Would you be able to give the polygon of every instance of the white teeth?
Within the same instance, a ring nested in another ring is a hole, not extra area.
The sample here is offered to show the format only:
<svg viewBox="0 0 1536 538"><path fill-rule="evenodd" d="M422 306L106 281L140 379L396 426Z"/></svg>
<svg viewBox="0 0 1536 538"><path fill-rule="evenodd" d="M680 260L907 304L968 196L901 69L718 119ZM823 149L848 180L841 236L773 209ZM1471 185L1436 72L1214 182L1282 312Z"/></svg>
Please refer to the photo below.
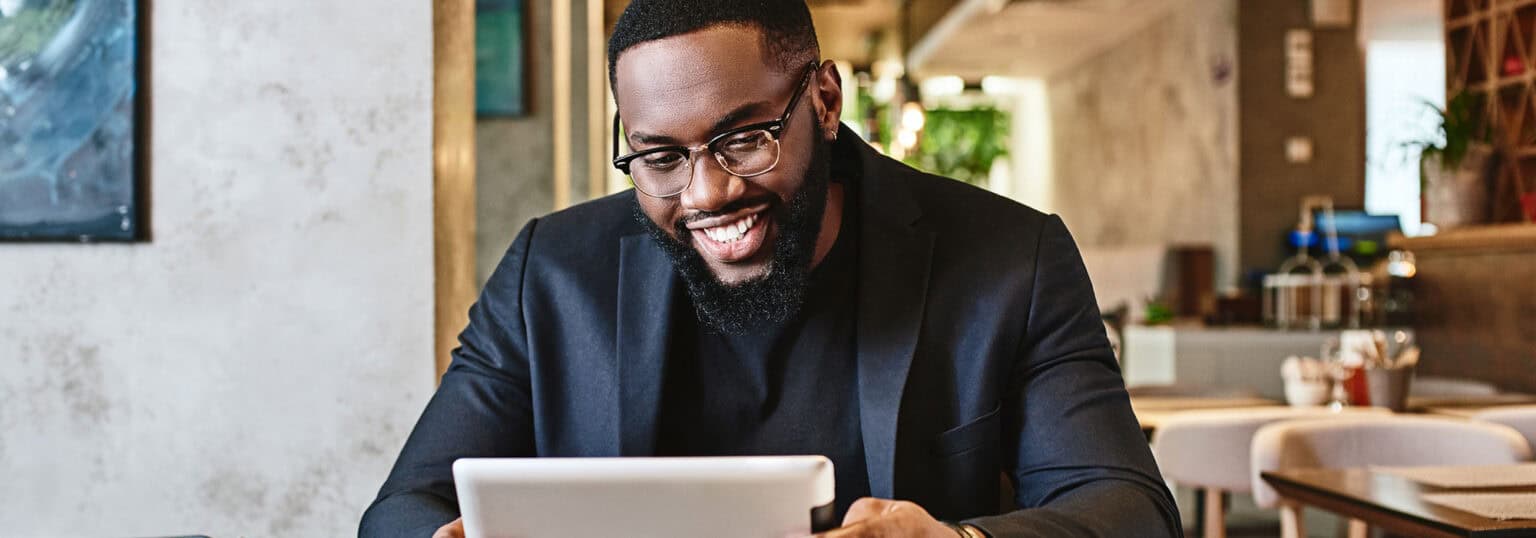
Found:
<svg viewBox="0 0 1536 538"><path fill-rule="evenodd" d="M706 236L717 242L724 243L732 243L744 237L745 233L754 226L758 218L755 213L737 221L709 228L703 230Z"/></svg>

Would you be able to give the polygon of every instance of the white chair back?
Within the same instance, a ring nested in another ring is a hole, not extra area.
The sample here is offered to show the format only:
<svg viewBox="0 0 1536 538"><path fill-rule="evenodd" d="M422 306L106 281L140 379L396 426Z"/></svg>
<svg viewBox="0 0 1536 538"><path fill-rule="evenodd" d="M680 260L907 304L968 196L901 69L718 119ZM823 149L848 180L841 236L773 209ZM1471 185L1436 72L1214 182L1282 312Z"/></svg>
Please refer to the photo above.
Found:
<svg viewBox="0 0 1536 538"><path fill-rule="evenodd" d="M1502 406L1492 407L1472 415L1473 420L1498 424L1508 426L1518 431L1536 450L1536 405L1522 405L1518 406Z"/></svg>
<svg viewBox="0 0 1536 538"><path fill-rule="evenodd" d="M1254 501L1259 507L1275 507L1279 496L1259 478L1261 472L1300 468L1338 468L1380 466L1484 465L1517 463L1531 459L1531 447L1518 432L1506 426L1455 419L1393 415L1389 416L1362 416L1322 421L1306 419L1274 423L1260 428L1253 438L1251 450L1251 479Z"/></svg>
<svg viewBox="0 0 1536 538"><path fill-rule="evenodd" d="M1251 489L1250 446L1254 435L1262 426L1279 421L1305 418L1322 419L1358 416L1362 414L1390 414L1385 408L1354 407L1335 412L1326 408L1254 407L1227 409L1190 411L1177 413L1160 422L1151 439L1151 448L1161 471L1166 479L1178 485L1203 488L1212 488L1233 492L1247 492Z"/></svg>

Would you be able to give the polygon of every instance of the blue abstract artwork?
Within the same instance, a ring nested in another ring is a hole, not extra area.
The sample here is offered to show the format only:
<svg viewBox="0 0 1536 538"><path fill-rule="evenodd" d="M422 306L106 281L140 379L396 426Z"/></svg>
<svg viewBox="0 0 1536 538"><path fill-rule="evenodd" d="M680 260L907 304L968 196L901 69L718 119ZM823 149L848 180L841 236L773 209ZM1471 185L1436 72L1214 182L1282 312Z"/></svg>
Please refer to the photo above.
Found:
<svg viewBox="0 0 1536 538"><path fill-rule="evenodd" d="M0 240L53 241L121 241L141 238L138 138L139 0L0 0Z"/></svg>
<svg viewBox="0 0 1536 538"><path fill-rule="evenodd" d="M526 113L525 76L525 12L522 0L476 0L476 109L479 116L521 116Z"/></svg>

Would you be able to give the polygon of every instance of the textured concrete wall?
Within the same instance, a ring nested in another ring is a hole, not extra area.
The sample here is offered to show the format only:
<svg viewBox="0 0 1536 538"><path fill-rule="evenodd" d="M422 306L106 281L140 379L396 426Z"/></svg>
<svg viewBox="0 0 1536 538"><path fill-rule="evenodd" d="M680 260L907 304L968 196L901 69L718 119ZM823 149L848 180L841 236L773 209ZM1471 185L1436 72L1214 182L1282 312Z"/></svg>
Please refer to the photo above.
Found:
<svg viewBox="0 0 1536 538"><path fill-rule="evenodd" d="M1238 188L1236 55L1236 0L1186 0L1162 19L1095 58L1050 78L1048 86L1053 141L1052 210L1059 213L1084 248L1155 244L1209 244L1215 248L1217 285L1236 285Z"/></svg>
<svg viewBox="0 0 1536 538"><path fill-rule="evenodd" d="M151 176L154 242L130 245L0 245L0 530L4 536L129 536L205 533L216 536L349 536L432 388L431 77L431 3L401 0L285 0L274 2L153 1Z"/></svg>

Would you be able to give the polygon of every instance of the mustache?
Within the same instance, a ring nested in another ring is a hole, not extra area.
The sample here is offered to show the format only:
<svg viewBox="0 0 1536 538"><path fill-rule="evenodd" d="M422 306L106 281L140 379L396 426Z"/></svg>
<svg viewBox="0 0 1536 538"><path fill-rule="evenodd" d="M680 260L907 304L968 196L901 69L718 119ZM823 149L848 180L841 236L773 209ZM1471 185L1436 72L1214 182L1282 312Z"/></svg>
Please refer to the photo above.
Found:
<svg viewBox="0 0 1536 538"><path fill-rule="evenodd" d="M745 198L731 202L717 210L711 211L699 211L680 218L674 224L681 236L688 236L687 224L714 217L734 213L744 208L762 205L768 205L767 211L776 214L784 204L777 196L770 194L765 194L760 196Z"/></svg>

